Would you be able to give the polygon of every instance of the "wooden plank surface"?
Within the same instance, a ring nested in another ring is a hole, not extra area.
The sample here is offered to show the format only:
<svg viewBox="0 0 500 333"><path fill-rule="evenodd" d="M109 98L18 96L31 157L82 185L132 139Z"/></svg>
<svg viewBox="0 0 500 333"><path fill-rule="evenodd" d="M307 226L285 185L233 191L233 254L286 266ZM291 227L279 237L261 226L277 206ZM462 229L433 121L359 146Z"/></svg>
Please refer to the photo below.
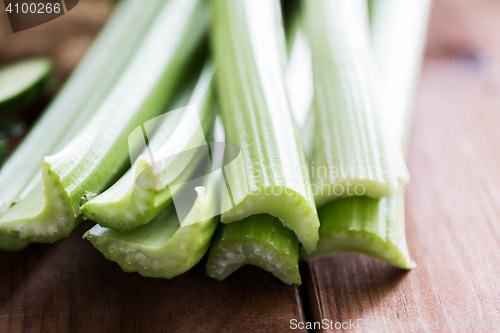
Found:
<svg viewBox="0 0 500 333"><path fill-rule="evenodd" d="M398 331L397 325L413 325L414 331L432 331L428 324L438 321L439 331L459 332L468 331L490 331L494 320L500 324L500 64L500 2L492 0L436 0L432 14L428 49L414 118L409 155L409 167L412 179L407 191L407 234L411 256L418 266L408 274L373 259L347 254L316 261L306 267L304 277L306 281L311 312L311 320L341 322L364 320L366 324L358 328L360 332L380 331L367 323L391 323L393 328L385 331ZM461 320L475 320L468 328L459 324ZM424 326L417 327L416 322L423 322ZM458 321L459 326L455 327L454 320ZM353 327L344 326L350 331ZM449 320L450 328L445 326ZM328 329L318 331L336 331Z"/></svg>

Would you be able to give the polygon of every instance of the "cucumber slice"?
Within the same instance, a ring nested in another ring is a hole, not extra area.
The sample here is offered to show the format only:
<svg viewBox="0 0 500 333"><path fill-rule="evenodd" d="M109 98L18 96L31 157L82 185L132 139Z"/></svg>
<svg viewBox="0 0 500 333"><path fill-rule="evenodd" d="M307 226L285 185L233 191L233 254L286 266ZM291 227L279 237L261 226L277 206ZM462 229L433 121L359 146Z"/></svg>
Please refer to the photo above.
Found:
<svg viewBox="0 0 500 333"><path fill-rule="evenodd" d="M20 106L28 104L44 93L51 84L53 77L53 63L51 59L47 58L34 58L20 61L0 68L0 113L13 109Z"/></svg>
<svg viewBox="0 0 500 333"><path fill-rule="evenodd" d="M38 186L24 199L10 209L0 220L0 234L16 237L32 242L54 242L69 235L81 222L80 206L105 189L122 174L129 160L127 145L127 138L133 129L161 112L172 95L192 55L201 43L206 33L210 14L202 0L170 0L162 9L156 18L131 62L115 86L97 110L91 119L72 141L60 153L44 158L42 170L43 184ZM167 31L169 38L165 38Z"/></svg>
<svg viewBox="0 0 500 333"><path fill-rule="evenodd" d="M194 171L201 154L196 154L196 148L207 145L204 134L210 132L216 116L213 111L211 83L214 71L212 65L207 65L195 89L188 89L193 94L184 105L189 104L200 108L199 113L192 109L186 108L168 112L154 135L149 142L148 148L136 161L130 170L116 183L109 189L100 195L84 204L81 210L85 218L93 220L103 227L113 228L122 231L131 230L149 222L164 210L172 202L172 195L167 185L173 183L181 183L187 180ZM161 168L153 168L148 152L157 149L153 155L156 161L161 161ZM137 184L138 177L149 184L154 184L153 188L146 188ZM168 158L176 154L176 158Z"/></svg>
<svg viewBox="0 0 500 333"><path fill-rule="evenodd" d="M242 266L249 264L259 267L269 272L287 284L301 284L301 280L298 263L299 255L299 243L297 238L291 230L283 226L279 220L271 215L263 214L251 216L241 221L220 225L217 230L210 250L206 268L207 275L218 280L223 280Z"/></svg>

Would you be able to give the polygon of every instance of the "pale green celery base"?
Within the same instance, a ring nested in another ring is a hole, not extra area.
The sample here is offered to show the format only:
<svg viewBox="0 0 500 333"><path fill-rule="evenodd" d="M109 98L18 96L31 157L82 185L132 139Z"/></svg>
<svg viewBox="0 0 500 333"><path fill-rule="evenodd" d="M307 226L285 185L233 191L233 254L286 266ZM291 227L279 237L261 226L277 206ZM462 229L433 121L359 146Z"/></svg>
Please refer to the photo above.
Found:
<svg viewBox="0 0 500 333"><path fill-rule="evenodd" d="M82 220L77 211L73 212L69 196L61 186L60 178L55 174L50 172L49 165L44 162L43 169L44 182L36 187L32 191L28 196L10 209L0 218L0 234L21 239L28 242L48 243L52 243L62 238L69 236L74 229L79 226Z"/></svg>
<svg viewBox="0 0 500 333"><path fill-rule="evenodd" d="M81 209L81 211L85 218L94 221L103 227L112 228L122 231L128 231L134 229L151 221L167 207L172 202L172 198L168 189L163 190L145 189L134 184L134 170L130 169L122 178L109 189L100 195L84 204Z"/></svg>
<svg viewBox="0 0 500 333"><path fill-rule="evenodd" d="M398 184L384 183L374 180L365 180L352 178L336 182L335 184L329 184L323 183L324 185L320 187L314 197L317 208L322 206L331 201L356 196L366 196L375 199L379 199L391 195L397 190ZM316 183L312 183L313 193L317 188Z"/></svg>
<svg viewBox="0 0 500 333"><path fill-rule="evenodd" d="M290 284L302 284L298 265L299 245L297 238L290 230L282 226L277 219L269 215L255 215L244 220L224 225L220 225L215 235L206 266L207 275L218 280L224 279L244 265L253 265L266 270L285 283Z"/></svg>
<svg viewBox="0 0 500 333"><path fill-rule="evenodd" d="M0 251L7 252L17 252L22 250L26 248L29 244L29 243L24 241L17 238L0 235Z"/></svg>
<svg viewBox="0 0 500 333"><path fill-rule="evenodd" d="M128 232L122 232L115 230L101 227L97 225L84 235L108 260L116 262L125 272L136 272L146 277L165 278L170 279L187 271L199 262L207 251L213 234L219 221L216 217L200 222L181 227L174 208L170 206L150 223ZM207 209L213 210L214 206L207 200L202 199L197 201L190 214L195 220L197 216L205 216Z"/></svg>
<svg viewBox="0 0 500 333"><path fill-rule="evenodd" d="M406 242L404 217L404 187L401 187L395 195L378 200L362 197L349 198L332 202L319 210L321 224L319 232L320 238L317 249L311 254L302 253L301 259L312 259L332 255L339 252L354 252L380 259L395 266L405 269L411 269L412 265Z"/></svg>
<svg viewBox="0 0 500 333"><path fill-rule="evenodd" d="M279 218L285 227L287 227L295 233L307 252L311 252L315 250L319 238L318 234L319 222L315 208L310 206L308 201L298 193L287 188L275 186L261 189L260 193L256 193L250 194L235 206L221 215L221 223L228 223L241 220L252 215L261 214L267 214ZM228 203L224 202L224 207L227 207Z"/></svg>

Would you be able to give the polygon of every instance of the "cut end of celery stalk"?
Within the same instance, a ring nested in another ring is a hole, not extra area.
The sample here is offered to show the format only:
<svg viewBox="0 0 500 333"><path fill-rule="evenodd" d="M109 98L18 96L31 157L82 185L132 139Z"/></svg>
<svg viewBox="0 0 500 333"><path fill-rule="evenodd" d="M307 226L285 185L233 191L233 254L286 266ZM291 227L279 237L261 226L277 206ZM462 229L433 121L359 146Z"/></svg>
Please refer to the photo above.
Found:
<svg viewBox="0 0 500 333"><path fill-rule="evenodd" d="M222 214L221 219L221 223L234 223L254 215L261 214L268 214L277 218L282 222L284 226L292 230L297 236L299 240L303 245L306 251L311 252L315 250L319 237L318 233L319 225L319 220L315 209L309 203L309 202L298 193L287 188L278 186L262 189L259 194L250 194L236 206Z"/></svg>
<svg viewBox="0 0 500 333"><path fill-rule="evenodd" d="M215 235L206 266L207 275L218 280L224 279L241 267L248 264L259 267L269 272L287 284L302 284L298 265L299 245L298 239L293 232L282 226L279 220L272 216L263 214L264 215L254 215L244 220L225 225L220 225Z"/></svg>
<svg viewBox="0 0 500 333"><path fill-rule="evenodd" d="M17 252L22 250L26 248L29 244L29 243L24 241L17 238L0 235L0 251L7 252Z"/></svg>
<svg viewBox="0 0 500 333"><path fill-rule="evenodd" d="M147 189L135 185L133 169L130 169L122 178L109 189L100 195L85 203L80 210L85 219L92 220L103 227L112 228L122 231L127 231L132 230L151 221L172 202L172 198L168 189L163 190Z"/></svg>
<svg viewBox="0 0 500 333"><path fill-rule="evenodd" d="M45 156L55 153L65 146L87 121L114 85L133 55L159 8L163 4L163 0L151 0L147 6L135 1L122 1L87 53L66 83L19 146L9 158L0 171L0 216L15 202L23 199L42 179L40 175L40 164Z"/></svg>
<svg viewBox="0 0 500 333"><path fill-rule="evenodd" d="M214 217L195 223L184 224L181 226L174 207L170 206L151 222L134 230L123 232L117 230L95 226L84 235L108 260L116 262L125 272L137 272L145 277L166 278L172 278L187 271L200 261L208 249L210 241L218 223L218 219ZM200 217L213 216L216 209L213 198L205 192L199 191L195 203L186 219L192 221L199 221Z"/></svg>
<svg viewBox="0 0 500 333"><path fill-rule="evenodd" d="M149 143L149 149L158 148L153 155L157 162L153 163L150 156L145 151L138 158L129 171L115 183L112 187L83 205L81 211L86 219L93 220L103 227L113 228L122 231L126 231L134 229L149 222L164 210L172 201L172 194L168 186L172 183L183 183L195 171L202 154L198 154L198 150L192 148L206 145L204 133L204 129L211 130L216 114L212 111L211 84L214 71L211 65L207 64L195 87L188 87L190 100L183 97L178 101L183 107L162 115L159 121L152 119L153 123L160 122ZM194 107L184 107L188 103L202 106L199 114Z"/></svg>
<svg viewBox="0 0 500 333"><path fill-rule="evenodd" d="M73 212L69 197L61 183L60 177L51 171L48 163L44 160L42 171L44 182L33 189L29 195L11 208L0 219L0 234L18 238L25 241L43 243L52 243L62 238L69 236L74 229L80 224L81 218Z"/></svg>
<svg viewBox="0 0 500 333"><path fill-rule="evenodd" d="M32 101L44 92L49 86L52 80L53 68L53 63L51 59L47 58L36 58L21 61L4 67L0 69L0 113L20 106L28 103Z"/></svg>
<svg viewBox="0 0 500 333"><path fill-rule="evenodd" d="M320 240L316 250L310 254L302 253L300 258L308 260L331 255L340 252L354 252L380 259L395 266L408 270L412 268L412 263L410 259L406 241L404 223L404 189L400 188L395 195L378 200L364 197L357 197L344 199L332 202L319 210L319 214L321 222L320 232Z"/></svg>

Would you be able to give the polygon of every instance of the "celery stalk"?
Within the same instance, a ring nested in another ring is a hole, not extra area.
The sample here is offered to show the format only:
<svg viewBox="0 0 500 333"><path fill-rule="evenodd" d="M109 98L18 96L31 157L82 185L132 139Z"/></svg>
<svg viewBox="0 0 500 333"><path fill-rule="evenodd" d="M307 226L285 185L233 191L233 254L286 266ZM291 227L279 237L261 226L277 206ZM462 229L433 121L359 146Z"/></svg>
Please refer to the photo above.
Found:
<svg viewBox="0 0 500 333"><path fill-rule="evenodd" d="M309 134L313 132L314 124L314 113L311 107L314 94L314 87L312 69L312 56L310 47L307 38L299 24L300 20L297 18L295 24L296 28L293 33L288 36L290 51L289 60L287 65L286 78L287 88L291 106L296 122L302 133L301 137L307 156L312 145L312 136Z"/></svg>
<svg viewBox="0 0 500 333"><path fill-rule="evenodd" d="M3 163L6 155L8 146L8 140L4 138L0 138L0 168Z"/></svg>
<svg viewBox="0 0 500 333"><path fill-rule="evenodd" d="M42 170L43 185L37 187L24 199L10 209L0 220L0 234L17 237L24 240L35 242L53 242L70 234L81 221L80 206L107 188L122 172L126 166L129 156L127 149L127 138L133 129L161 112L172 95L188 62L188 58L195 50L205 34L209 13L201 0L170 0L160 11L134 57L117 83L87 124L67 146L57 154L44 158Z"/></svg>
<svg viewBox="0 0 500 333"><path fill-rule="evenodd" d="M288 284L302 284L298 266L299 254L299 241L293 232L281 224L279 220L269 215L262 214L249 217L242 220L227 224L220 224L215 234L206 265L207 275L218 280L223 280L242 266L249 264L259 267L270 272L276 277ZM295 119L299 127L302 127L308 113L313 94L310 50L303 32L298 27L297 21L293 21L288 39L293 41L289 43L290 54L286 70L286 79L287 89Z"/></svg>
<svg viewBox="0 0 500 333"><path fill-rule="evenodd" d="M11 110L31 102L44 93L51 84L53 76L53 64L50 58L34 58L17 62L0 68L0 114Z"/></svg>
<svg viewBox="0 0 500 333"><path fill-rule="evenodd" d="M333 200L351 196L366 196L379 199L394 192L400 183L406 182L407 174L403 158L396 145L389 144L379 118L384 106L385 99L380 98L378 78L369 37L367 7L366 0L319 0L305 2L305 25L311 46L313 61L313 71L315 94L313 102L315 127L312 146L309 158L311 179L316 203L319 207Z"/></svg>
<svg viewBox="0 0 500 333"><path fill-rule="evenodd" d="M406 151L408 127L408 121L424 49L431 0L415 0L407 1L403 4L397 0L378 0L374 2L373 33L378 59L385 85L389 103L383 118L389 125L388 129L393 139ZM404 186L400 186L396 194L377 200L362 197L348 198L332 202L319 210L321 224L320 229L320 239L317 250L310 255L302 252L303 258L313 258L330 255L344 251L356 252L378 258L401 268L408 269L412 268L405 237Z"/></svg>
<svg viewBox="0 0 500 333"><path fill-rule="evenodd" d="M41 185L41 162L45 156L56 152L63 148L87 121L102 101L118 78L136 50L140 40L145 33L156 13L165 0L157 0L149 1L147 6L143 1L125 0L118 6L110 20L67 82L36 124L31 130L21 144L7 161L0 171L0 217L14 203L26 196L23 191L27 194L35 187Z"/></svg>
<svg viewBox="0 0 500 333"><path fill-rule="evenodd" d="M166 117L159 126L155 135L149 140L149 150L159 147L154 155L154 159L163 162L159 171L151 167L152 163L148 155L148 151L144 151L129 171L116 183L108 190L83 205L81 210L85 218L93 220L103 227L113 228L122 231L131 230L149 222L164 210L172 202L172 195L168 187L169 183L185 181L193 172L200 154L196 154L198 147L207 146L203 132L209 132L215 118L215 114L212 109L211 83L214 71L211 65L207 65L194 91L191 89L192 97L188 100L190 105L194 105L200 108L199 114L182 110L173 111L166 114L179 118ZM150 178L146 182L155 184L154 188L145 188L136 182L137 176ZM167 158L180 152L184 152L174 158ZM182 117L178 117L178 113L183 113ZM145 170L139 175L140 170Z"/></svg>
<svg viewBox="0 0 500 333"><path fill-rule="evenodd" d="M177 208L171 205L167 208L151 222L136 229L124 232L96 225L84 235L107 259L118 263L125 272L138 272L144 276L162 278L172 278L185 272L198 263L207 251L212 237L218 224L219 219L221 186L224 182L221 173L213 172L217 165L221 165L224 154L217 152L215 147L212 155L214 160L212 172L202 179L203 187L197 186L192 183L187 183L182 191L196 191L196 199L185 218L179 218ZM223 142L223 133L222 126L216 126L216 141ZM208 169L206 165L201 164L203 169ZM208 77L210 80L211 70Z"/></svg>
<svg viewBox="0 0 500 333"><path fill-rule="evenodd" d="M269 214L279 218L283 224L294 232L307 251L313 251L317 245L319 223L311 190L305 155L290 108L284 82L284 68L286 56L284 37L278 2L266 0L214 0L214 8L213 47L218 68L218 90L221 103L221 112L226 132L227 141L238 145L241 149L242 163L225 167L231 195L231 202L223 202L221 221L225 223L235 222L255 214Z"/></svg>
<svg viewBox="0 0 500 333"><path fill-rule="evenodd" d="M220 224L216 232L206 266L207 275L218 280L222 280L244 265L250 264L261 268L269 272L287 284L302 284L298 265L299 251L299 241L293 232L282 225L278 219L270 215L262 214L252 216L240 221L229 224Z"/></svg>

